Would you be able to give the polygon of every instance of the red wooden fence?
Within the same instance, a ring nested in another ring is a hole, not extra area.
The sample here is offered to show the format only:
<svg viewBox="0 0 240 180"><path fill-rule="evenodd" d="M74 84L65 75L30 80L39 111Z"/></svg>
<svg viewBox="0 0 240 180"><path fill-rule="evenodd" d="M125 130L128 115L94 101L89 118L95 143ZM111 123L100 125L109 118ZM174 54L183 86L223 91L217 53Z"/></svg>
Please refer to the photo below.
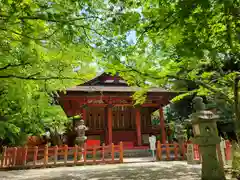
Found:
<svg viewBox="0 0 240 180"><path fill-rule="evenodd" d="M231 160L231 145L230 141L226 140L228 141L225 141L226 145L225 152L225 160ZM200 160L200 153L198 145L194 144L194 159L196 160ZM220 151L220 146L219 149ZM217 148L218 150L218 147Z"/></svg>
<svg viewBox="0 0 240 180"><path fill-rule="evenodd" d="M14 147L8 148L4 147L3 151L3 155L0 164L0 168L31 168L44 167L74 165L96 164L103 163L123 163L123 144L122 142L118 145L114 145L114 144L106 146L104 144L101 146L89 146L85 143L83 150L78 146L72 147L68 147L67 145L60 147L57 146L53 147L44 146L46 147ZM183 144L181 148L178 143L172 144L161 144L158 140L157 145L157 151L156 155L158 160L185 160L186 156L187 144ZM225 148L226 156L226 160L231 160L231 146L229 142L230 141L226 141L226 150ZM200 160L200 155L198 145L193 145L193 155L194 160ZM115 159L117 155L119 158Z"/></svg>
<svg viewBox="0 0 240 180"><path fill-rule="evenodd" d="M193 148L194 160L199 160L200 162L200 155L199 146L195 144L194 143Z"/></svg>
<svg viewBox="0 0 240 180"><path fill-rule="evenodd" d="M161 144L159 140L157 143L157 151L156 155L159 161L160 160L184 160L185 158L186 149L186 145L184 143L180 149L180 145L176 143L172 144ZM163 154L166 154L166 156L163 156ZM179 150L182 149L182 151Z"/></svg>
<svg viewBox="0 0 240 180"><path fill-rule="evenodd" d="M68 147L67 145L59 147L57 146L51 147L45 146L44 148L34 147L4 147L1 161L0 168L32 168L45 167L75 165L95 164L104 163L123 163L123 146L122 142L118 145L113 144L106 146L104 144L101 146L89 146L85 143L83 150L78 146L72 147ZM120 158L116 158L117 152L119 157Z"/></svg>
<svg viewBox="0 0 240 180"><path fill-rule="evenodd" d="M176 143L174 144L161 144L158 140L157 145L157 151L156 155L158 160L185 160L186 155L187 145L186 143L182 145L181 150L182 148L182 152L180 149L180 145ZM200 160L201 156L200 155L199 146L195 144L193 144L193 156L194 160ZM226 145L225 154L226 154L225 159L227 160L231 160L231 145L229 141L226 141ZM162 155L166 154L165 155L165 156Z"/></svg>

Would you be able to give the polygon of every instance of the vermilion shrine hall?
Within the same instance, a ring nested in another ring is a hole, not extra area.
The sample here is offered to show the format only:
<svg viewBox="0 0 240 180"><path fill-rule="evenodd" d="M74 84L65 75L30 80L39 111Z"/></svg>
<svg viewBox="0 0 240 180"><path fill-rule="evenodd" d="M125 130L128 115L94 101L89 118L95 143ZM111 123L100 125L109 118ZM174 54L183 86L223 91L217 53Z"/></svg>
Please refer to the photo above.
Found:
<svg viewBox="0 0 240 180"><path fill-rule="evenodd" d="M99 140L103 143L108 144L114 143L118 144L120 141L133 144L135 146L148 145L148 138L150 133L161 134L161 143L166 143L166 132L163 113L163 106L167 105L172 98L178 94L176 93L167 91L161 88L151 88L147 93L146 101L142 104L134 108L134 102L131 97L139 88L135 87L129 87L123 79L117 75L113 76L109 75L106 73L102 73L102 74L83 84L72 88L68 88L65 93L60 93L59 101L67 116L75 116L81 113L86 125L89 129L86 133L88 139L93 140ZM151 114L157 110L159 110L160 118L160 124L156 126L152 125L151 118Z"/></svg>

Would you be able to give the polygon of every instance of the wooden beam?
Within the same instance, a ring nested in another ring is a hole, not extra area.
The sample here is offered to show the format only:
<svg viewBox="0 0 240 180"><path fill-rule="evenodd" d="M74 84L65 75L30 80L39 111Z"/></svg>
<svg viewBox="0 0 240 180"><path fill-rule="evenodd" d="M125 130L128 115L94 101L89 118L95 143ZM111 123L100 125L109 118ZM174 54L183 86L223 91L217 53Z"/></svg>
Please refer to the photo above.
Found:
<svg viewBox="0 0 240 180"><path fill-rule="evenodd" d="M62 97L60 100L64 102L65 101L69 101L69 103L72 103L76 104L76 101L78 105L75 106L81 106L85 104L87 104L90 106L102 107L106 107L109 102L109 100L110 98L112 102L111 103L116 106L134 106L134 99L133 101L131 97L123 96L122 98L121 96L117 97L113 96L84 96L64 96L66 97ZM154 98L148 98L145 103L140 106L145 107L154 107L158 108L160 105L161 104L166 104L166 103L162 97L158 97ZM73 109L74 105L72 108L70 104L70 108L65 102L64 104L64 109L68 108ZM93 101L98 101L100 100L104 101L101 104L97 102L90 102ZM122 100L128 101L126 102L120 103L121 99ZM153 103L148 103L149 100L154 101ZM75 100L75 103L74 102ZM96 104L98 105L95 105Z"/></svg>
<svg viewBox="0 0 240 180"><path fill-rule="evenodd" d="M132 99L131 97L127 96L103 96L105 95L101 96L103 95L95 96L68 96L66 95L61 97L58 99L69 100L84 100L85 97L88 100L109 100L110 97L113 100L111 101L118 100L124 100L122 99L127 100Z"/></svg>
<svg viewBox="0 0 240 180"><path fill-rule="evenodd" d="M132 107L134 105L132 104L114 104L113 102L113 106L127 106Z"/></svg>
<svg viewBox="0 0 240 180"><path fill-rule="evenodd" d="M105 95L100 95L99 93L99 96L81 96L73 95L71 96L65 95L59 98L59 99L64 100L84 100L85 97L88 100L109 100L110 97L113 100L111 101L118 100L128 100L133 99L129 96L117 96L111 95L113 96ZM147 100L161 100L164 98L161 96L151 96L147 97Z"/></svg>
<svg viewBox="0 0 240 180"><path fill-rule="evenodd" d="M90 107L107 107L107 104L92 104L88 103L87 106Z"/></svg>
<svg viewBox="0 0 240 180"><path fill-rule="evenodd" d="M160 105L160 102L159 104L157 103L150 103L146 104L139 105L142 107L157 107L157 109ZM134 104L128 103L124 103L122 104L118 103L114 104L116 103L112 103L113 106L130 106L130 107L134 106ZM86 105L93 107L105 107L108 105L106 104L93 104L89 103Z"/></svg>

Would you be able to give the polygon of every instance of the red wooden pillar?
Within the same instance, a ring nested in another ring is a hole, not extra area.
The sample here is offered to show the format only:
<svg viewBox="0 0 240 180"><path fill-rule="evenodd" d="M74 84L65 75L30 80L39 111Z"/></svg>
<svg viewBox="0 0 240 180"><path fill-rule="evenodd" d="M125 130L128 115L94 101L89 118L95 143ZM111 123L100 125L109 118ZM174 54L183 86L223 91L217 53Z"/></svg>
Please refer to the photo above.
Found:
<svg viewBox="0 0 240 180"><path fill-rule="evenodd" d="M142 141L141 130L141 119L140 108L137 108L136 111L136 124L137 138L137 145L140 146L142 145Z"/></svg>
<svg viewBox="0 0 240 180"><path fill-rule="evenodd" d="M107 108L107 117L108 123L107 121L108 131L108 137L107 135L108 139L108 143L109 145L112 144L112 105L109 105Z"/></svg>
<svg viewBox="0 0 240 180"><path fill-rule="evenodd" d="M104 141L106 145L108 142L108 106L104 108L104 114L105 112L104 121L104 128L106 129L104 133Z"/></svg>
<svg viewBox="0 0 240 180"><path fill-rule="evenodd" d="M166 142L166 136L165 125L164 118L163 109L161 106L159 109L160 120L161 132L162 142L160 143L165 144Z"/></svg>

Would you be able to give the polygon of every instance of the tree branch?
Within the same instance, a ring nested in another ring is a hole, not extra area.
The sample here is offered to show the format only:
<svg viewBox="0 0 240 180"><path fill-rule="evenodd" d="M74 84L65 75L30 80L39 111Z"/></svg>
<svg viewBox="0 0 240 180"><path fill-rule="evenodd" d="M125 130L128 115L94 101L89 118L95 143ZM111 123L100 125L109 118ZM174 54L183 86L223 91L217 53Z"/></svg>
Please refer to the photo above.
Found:
<svg viewBox="0 0 240 180"><path fill-rule="evenodd" d="M21 64L9 64L3 67L0 67L0 71L3 70L5 70L9 68L17 67L22 66L28 65L31 63L25 63Z"/></svg>
<svg viewBox="0 0 240 180"><path fill-rule="evenodd" d="M64 15L60 15L63 16L57 19L49 18L47 18L43 16L18 16L15 18L22 20L41 20L50 22L61 23L68 23L74 21L89 19L96 19L103 20L103 19L97 16L81 17L76 18L72 18L66 19L66 16ZM4 14L0 14L0 17L6 18L10 18L11 16ZM59 15L57 14L55 14L55 15ZM53 15L54 17L54 13Z"/></svg>
<svg viewBox="0 0 240 180"><path fill-rule="evenodd" d="M6 31L7 32L11 32L18 35L25 37L29 39L36 40L45 40L49 38L54 35L57 31L56 29L53 33L52 33L49 35L44 37L38 38L31 37L25 34L16 32L16 31L4 28L0 28L0 30Z"/></svg>
<svg viewBox="0 0 240 180"><path fill-rule="evenodd" d="M149 77L156 80L160 80L164 78L170 78L178 80L188 81L192 81L201 86L209 90L214 93L219 94L227 101L232 104L233 104L233 100L232 100L226 95L222 92L212 87L204 82L200 80L191 80L183 78L177 77L179 76L167 75L164 77L155 76L147 73L143 73L140 71L132 67L128 66L126 67L131 69L129 70L125 70L129 72L129 71L133 71L139 74L140 75L147 77ZM125 71L123 70L122 70L123 72Z"/></svg>
<svg viewBox="0 0 240 180"><path fill-rule="evenodd" d="M33 77L35 76L39 74L40 73L35 73L37 74L33 74L29 76L24 76L12 75L8 74L10 75L0 75L0 78L6 79L9 78L17 79L28 80L37 80L35 81L44 80L77 80L86 81L88 80L78 77L63 77L59 76L43 77Z"/></svg>
<svg viewBox="0 0 240 180"><path fill-rule="evenodd" d="M107 38L97 31L96 29L90 28L86 26L82 25L77 25L79 26L75 26L81 28L86 32L86 28L87 29L95 33L104 39L104 40L109 41L111 40Z"/></svg>

